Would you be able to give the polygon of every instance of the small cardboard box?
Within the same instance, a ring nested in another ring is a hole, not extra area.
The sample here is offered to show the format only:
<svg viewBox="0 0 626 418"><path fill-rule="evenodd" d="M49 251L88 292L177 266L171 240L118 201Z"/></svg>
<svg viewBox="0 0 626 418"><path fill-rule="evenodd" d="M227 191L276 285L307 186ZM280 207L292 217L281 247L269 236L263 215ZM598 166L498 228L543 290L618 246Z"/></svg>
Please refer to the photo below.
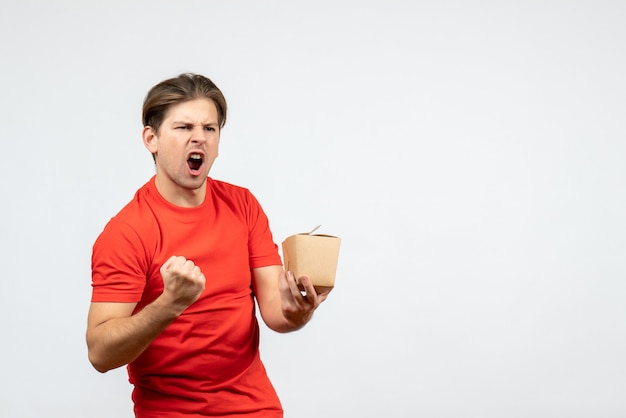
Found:
<svg viewBox="0 0 626 418"><path fill-rule="evenodd" d="M294 275L301 290L303 289L299 279L303 276L309 277L318 294L331 289L334 287L336 272L338 261L340 243L341 239L335 236L325 235L312 235L316 228L312 232L296 234L286 238L282 244L285 271L291 271Z"/></svg>

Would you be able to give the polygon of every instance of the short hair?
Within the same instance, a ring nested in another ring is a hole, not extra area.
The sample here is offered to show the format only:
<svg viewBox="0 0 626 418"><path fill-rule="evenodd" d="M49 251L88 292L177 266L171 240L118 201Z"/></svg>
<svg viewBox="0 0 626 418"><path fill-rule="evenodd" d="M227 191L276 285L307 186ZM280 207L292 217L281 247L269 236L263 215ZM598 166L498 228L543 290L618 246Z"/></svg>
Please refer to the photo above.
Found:
<svg viewBox="0 0 626 418"><path fill-rule="evenodd" d="M165 80L159 83L150 89L145 98L143 104L142 119L143 125L152 127L157 133L170 107L179 103L204 98L211 100L216 105L218 116L218 123L220 130L226 122L227 106L226 101L222 93L219 89L211 80L204 76L187 72L176 77Z"/></svg>

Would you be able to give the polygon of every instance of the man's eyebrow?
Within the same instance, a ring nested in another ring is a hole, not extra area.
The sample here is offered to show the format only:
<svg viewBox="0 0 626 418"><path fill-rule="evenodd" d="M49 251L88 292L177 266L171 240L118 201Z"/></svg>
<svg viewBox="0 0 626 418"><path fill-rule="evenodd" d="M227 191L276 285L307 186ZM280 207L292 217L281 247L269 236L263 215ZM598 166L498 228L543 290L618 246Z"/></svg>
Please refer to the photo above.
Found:
<svg viewBox="0 0 626 418"><path fill-rule="evenodd" d="M173 123L172 124L194 125L196 124L190 121L179 120L175 120L171 122ZM217 126L218 124L218 122L211 121L209 122L204 122L200 123L200 125L205 126L209 126L213 125Z"/></svg>

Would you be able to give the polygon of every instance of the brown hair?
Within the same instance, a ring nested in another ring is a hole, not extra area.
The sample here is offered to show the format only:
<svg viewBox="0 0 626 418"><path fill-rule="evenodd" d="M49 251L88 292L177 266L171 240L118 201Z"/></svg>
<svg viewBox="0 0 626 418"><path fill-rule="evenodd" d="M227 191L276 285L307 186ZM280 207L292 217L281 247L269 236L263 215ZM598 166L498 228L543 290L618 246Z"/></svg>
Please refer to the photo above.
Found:
<svg viewBox="0 0 626 418"><path fill-rule="evenodd" d="M216 105L218 116L218 124L221 130L226 121L227 107L226 101L222 93L216 85L209 79L201 75L190 73L185 73L176 77L163 81L152 87L144 99L142 117L143 125L152 127L157 133L161 125L170 106L187 101L203 98L209 99Z"/></svg>

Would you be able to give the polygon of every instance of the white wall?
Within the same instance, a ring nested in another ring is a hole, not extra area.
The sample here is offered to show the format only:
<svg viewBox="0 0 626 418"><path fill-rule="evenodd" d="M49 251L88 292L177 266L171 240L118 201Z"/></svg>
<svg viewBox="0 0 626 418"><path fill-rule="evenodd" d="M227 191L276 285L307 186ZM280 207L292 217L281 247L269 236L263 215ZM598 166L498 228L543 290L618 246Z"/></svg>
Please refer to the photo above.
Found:
<svg viewBox="0 0 626 418"><path fill-rule="evenodd" d="M84 330L90 295L90 247L103 226L153 173L151 158L140 142L140 110L144 95L154 83L188 70L210 76L226 94L231 109L212 176L251 188L269 214L276 241L321 223L323 232L343 237L336 289L305 331L280 336L263 329L262 355L290 418L347 417L626 417L626 193L626 57L626 3L617 1L225 1L5 1L0 2L0 176L2 189L0 322L1 340L0 417L131 417L130 388L123 369L100 375L87 362Z"/></svg>

